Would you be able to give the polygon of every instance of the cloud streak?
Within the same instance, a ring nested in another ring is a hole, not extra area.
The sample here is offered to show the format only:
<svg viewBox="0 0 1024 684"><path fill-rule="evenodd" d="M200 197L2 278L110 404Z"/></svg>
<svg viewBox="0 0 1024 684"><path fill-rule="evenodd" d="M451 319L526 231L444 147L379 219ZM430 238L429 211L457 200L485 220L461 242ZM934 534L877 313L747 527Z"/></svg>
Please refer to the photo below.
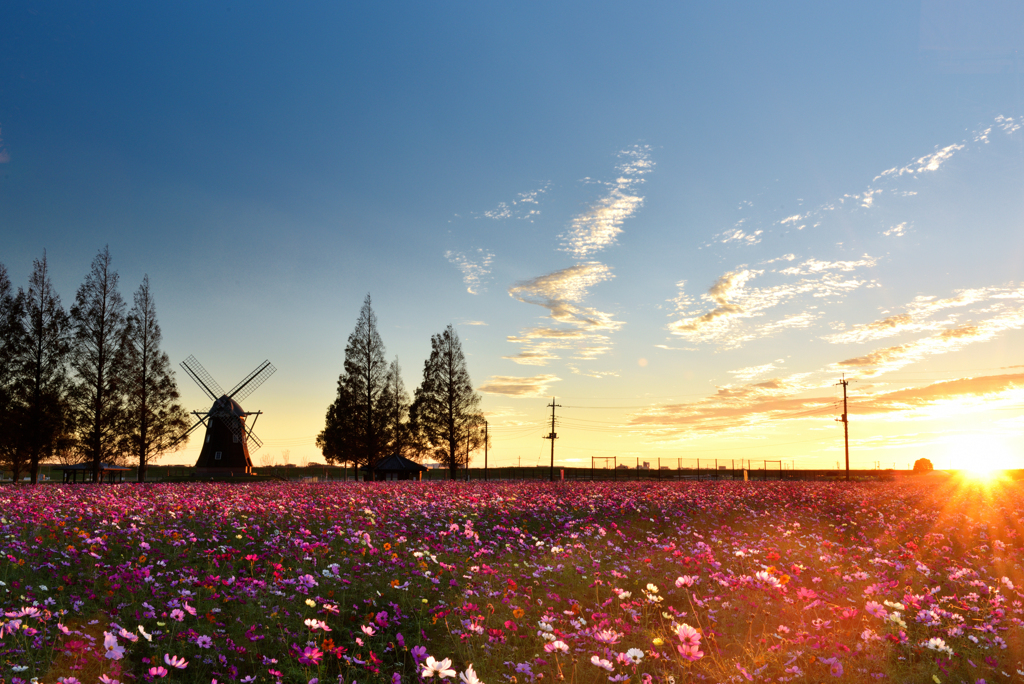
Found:
<svg viewBox="0 0 1024 684"><path fill-rule="evenodd" d="M509 202L499 202L497 208L473 215L477 219L482 218L494 220L517 219L533 222L541 213L539 208L541 196L548 192L551 182L545 182L538 189L518 194L515 199Z"/></svg>
<svg viewBox="0 0 1024 684"><path fill-rule="evenodd" d="M503 357L524 365L545 365L550 361L560 358L554 350L572 349L577 359L591 359L610 349L609 333L619 329L623 325L608 313L581 305L591 288L614 277L609 267L598 262L587 262L518 283L509 289L509 295L522 302L539 306L548 310L550 319L563 327L549 326L531 328L508 338L510 342L522 345L522 351L516 356Z"/></svg>
<svg viewBox="0 0 1024 684"><path fill-rule="evenodd" d="M650 158L650 147L638 145L619 153L620 162L616 168L620 175L610 186L609 192L586 211L573 219L568 230L561 237L561 249L577 259L588 258L614 244L618 235L622 232L622 224L642 206L644 198L636 193L636 188L645 181L643 177L653 169L654 163Z"/></svg>
<svg viewBox="0 0 1024 684"><path fill-rule="evenodd" d="M708 311L692 310L693 301L681 293L674 300L679 318L668 325L670 333L689 341L711 343L724 348L736 348L754 339L772 336L785 329L809 327L824 314L816 307L828 298L841 297L871 282L838 274L873 267L877 260L866 256L858 261L827 262L811 259L798 266L773 272L785 276L804 276L795 281L767 287L754 287L749 284L765 274L764 270L745 268L723 274L700 299L713 305ZM799 312L758 324L749 323L753 319L761 319L773 308L810 296L816 303ZM682 290L683 282L677 285Z"/></svg>
<svg viewBox="0 0 1024 684"><path fill-rule="evenodd" d="M551 384L561 380L557 376L547 374L529 377L505 376L493 376L484 384L477 388L479 392L514 397L542 397L547 395Z"/></svg>
<svg viewBox="0 0 1024 684"><path fill-rule="evenodd" d="M807 381L808 373L743 385L719 387L716 394L694 402L656 405L629 416L629 426L647 433L650 438L666 440L715 434L743 433L783 421L809 420L827 423L842 413L842 403L831 384L827 387ZM934 383L921 387L876 392L864 391L852 398L851 409L855 416L903 415L926 418L934 415L928 410L941 405L956 407L996 401L1019 402L1024 396L1024 374L1007 374L959 379Z"/></svg>
<svg viewBox="0 0 1024 684"><path fill-rule="evenodd" d="M469 254L450 250L445 252L445 258L462 272L463 280L469 294L478 294L486 289L482 286L490 272L494 254L479 248Z"/></svg>

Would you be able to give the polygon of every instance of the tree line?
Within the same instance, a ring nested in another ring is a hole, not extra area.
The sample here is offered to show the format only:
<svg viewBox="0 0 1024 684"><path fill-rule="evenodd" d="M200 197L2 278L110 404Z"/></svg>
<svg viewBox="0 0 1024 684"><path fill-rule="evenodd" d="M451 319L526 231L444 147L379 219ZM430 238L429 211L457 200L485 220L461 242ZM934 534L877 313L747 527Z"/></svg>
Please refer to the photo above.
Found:
<svg viewBox="0 0 1024 684"><path fill-rule="evenodd" d="M161 334L148 275L144 277L129 308L119 292L119 276L113 268L108 247L103 248L93 260L69 310L65 310L51 282L46 256L34 261L27 289L19 287L15 293L5 266L0 262L0 467L13 472L15 483L27 472L33 484L37 483L40 462L90 463L94 481L99 481L101 464L138 464L138 481L145 481L146 465L168 451L181 447L188 424L168 355L160 350Z"/></svg>
<svg viewBox="0 0 1024 684"><path fill-rule="evenodd" d="M485 420L479 408L480 397L473 389L458 336L452 325L431 338L431 355L424 363L422 381L411 399L405 388L398 359L388 362L368 293L365 299L355 328L349 337L345 352L344 369L339 377L336 400L327 408L324 430L317 436L317 444L329 464L352 463L354 467L366 466L370 473L381 460L396 454L417 461L431 457L448 469L451 479L456 479L458 469L468 465L471 454L485 445Z"/></svg>

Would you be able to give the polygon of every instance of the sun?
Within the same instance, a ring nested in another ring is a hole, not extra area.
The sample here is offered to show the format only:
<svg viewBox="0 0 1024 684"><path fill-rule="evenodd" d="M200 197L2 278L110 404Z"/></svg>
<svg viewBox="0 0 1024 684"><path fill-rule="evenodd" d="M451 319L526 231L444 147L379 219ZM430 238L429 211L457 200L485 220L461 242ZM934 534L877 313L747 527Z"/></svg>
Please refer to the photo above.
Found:
<svg viewBox="0 0 1024 684"><path fill-rule="evenodd" d="M956 435L947 442L949 459L961 472L974 478L988 480L998 477L1003 471L1019 467L1019 455L999 436L980 434Z"/></svg>

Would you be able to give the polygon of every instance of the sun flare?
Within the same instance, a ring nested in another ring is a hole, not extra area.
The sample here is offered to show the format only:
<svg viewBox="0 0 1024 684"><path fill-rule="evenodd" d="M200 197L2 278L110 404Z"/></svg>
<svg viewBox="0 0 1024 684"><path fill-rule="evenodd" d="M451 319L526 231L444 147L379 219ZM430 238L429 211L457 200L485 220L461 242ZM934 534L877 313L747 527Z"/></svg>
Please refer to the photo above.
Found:
<svg viewBox="0 0 1024 684"><path fill-rule="evenodd" d="M975 434L957 436L949 441L948 450L950 461L962 472L975 478L989 480L995 478L1004 471L1017 467L1018 458L1008 444L1001 437Z"/></svg>

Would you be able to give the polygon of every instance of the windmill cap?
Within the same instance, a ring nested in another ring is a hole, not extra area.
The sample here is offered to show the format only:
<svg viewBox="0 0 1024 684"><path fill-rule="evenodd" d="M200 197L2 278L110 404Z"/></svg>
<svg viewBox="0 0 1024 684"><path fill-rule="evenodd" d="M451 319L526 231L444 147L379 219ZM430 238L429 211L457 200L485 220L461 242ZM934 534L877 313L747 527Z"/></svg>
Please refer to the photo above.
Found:
<svg viewBox="0 0 1024 684"><path fill-rule="evenodd" d="M233 399L226 395L222 395L221 398L216 401L211 409L211 412L227 412L239 417L243 417L247 414L242 407Z"/></svg>

